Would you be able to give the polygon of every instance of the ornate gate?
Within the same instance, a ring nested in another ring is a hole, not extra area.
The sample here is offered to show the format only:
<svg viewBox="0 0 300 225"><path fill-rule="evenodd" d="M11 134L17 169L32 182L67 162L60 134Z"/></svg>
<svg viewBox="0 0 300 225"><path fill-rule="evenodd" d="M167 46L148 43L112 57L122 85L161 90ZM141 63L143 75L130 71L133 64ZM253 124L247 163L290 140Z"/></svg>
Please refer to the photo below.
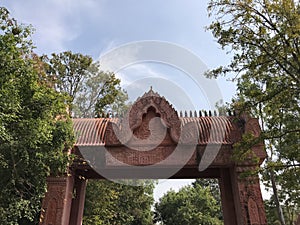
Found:
<svg viewBox="0 0 300 225"><path fill-rule="evenodd" d="M69 174L63 177L49 177L47 181L48 185L48 190L43 201L40 225L80 225L82 221L86 183L86 179L145 178L218 178L220 188L224 221L224 225L263 225L267 224L258 176L254 175L246 177L241 176L244 172L251 171L262 163L266 156L263 144L260 143L252 147L252 151L260 161L246 160L238 163L232 160L233 144L241 140L243 134L250 133L258 137L260 133L260 127L257 119L253 118L230 116L217 116L210 113L202 115L195 112L184 116L178 114L165 98L150 90L135 102L128 114L121 118L73 119L75 132L78 137L73 152L82 158L73 163L69 169Z"/></svg>

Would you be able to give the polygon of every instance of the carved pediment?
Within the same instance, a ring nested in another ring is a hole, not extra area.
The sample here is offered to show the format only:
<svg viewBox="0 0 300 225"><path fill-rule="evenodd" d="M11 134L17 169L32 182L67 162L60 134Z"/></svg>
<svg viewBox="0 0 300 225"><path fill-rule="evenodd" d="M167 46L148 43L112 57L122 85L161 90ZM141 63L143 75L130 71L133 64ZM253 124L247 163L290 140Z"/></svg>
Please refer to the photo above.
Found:
<svg viewBox="0 0 300 225"><path fill-rule="evenodd" d="M151 89L146 93L137 99L127 113L116 123L109 124L108 128L109 134L106 139L106 145L125 144L129 142L134 145L157 145L166 141L177 143L180 137L181 123L176 111L166 99Z"/></svg>
<svg viewBox="0 0 300 225"><path fill-rule="evenodd" d="M160 96L158 93L154 92L151 87L151 89L141 97L138 98L131 108L129 114L129 124L131 129L134 130L142 125L143 118L145 118L154 112L156 113L155 117L160 118L165 127L169 129L171 137L173 141L178 142L180 134L180 129L181 123L179 119L178 115L176 111L172 106L165 98Z"/></svg>

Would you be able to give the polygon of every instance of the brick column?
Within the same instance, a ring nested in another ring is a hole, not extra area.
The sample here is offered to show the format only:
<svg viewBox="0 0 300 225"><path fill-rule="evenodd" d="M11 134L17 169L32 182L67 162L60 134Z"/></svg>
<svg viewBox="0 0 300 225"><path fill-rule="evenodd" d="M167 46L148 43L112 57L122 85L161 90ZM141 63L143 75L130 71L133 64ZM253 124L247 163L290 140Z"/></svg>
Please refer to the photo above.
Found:
<svg viewBox="0 0 300 225"><path fill-rule="evenodd" d="M262 197L258 176L254 176L243 178L241 178L241 174L246 171L253 169L254 168L242 167L236 167L232 168L222 168L220 172L220 177L219 181L221 194L222 206L224 221L224 225L267 225L266 219L265 210Z"/></svg>
<svg viewBox="0 0 300 225"><path fill-rule="evenodd" d="M242 175L247 171L253 171L255 168L247 167L237 167L231 172L234 179L234 183L233 185L236 205L240 214L240 220L241 218L240 224L247 225L267 225L265 210L261 192L259 180L258 175L244 176Z"/></svg>
<svg viewBox="0 0 300 225"><path fill-rule="evenodd" d="M40 221L39 225L65 225L69 224L71 206L73 190L74 180L73 176L65 176L61 177L51 177L47 178L47 191L45 196L43 200Z"/></svg>
<svg viewBox="0 0 300 225"><path fill-rule="evenodd" d="M84 209L85 195L87 180L82 178L83 179L81 179L77 177L75 178L74 193L75 193L72 202L71 214L69 225L81 225L82 223L83 213Z"/></svg>
<svg viewBox="0 0 300 225"><path fill-rule="evenodd" d="M222 211L223 213L224 225L238 225L237 220L237 216L235 206L233 190L232 185L232 179L229 168L221 168L220 171L219 185L221 194Z"/></svg>

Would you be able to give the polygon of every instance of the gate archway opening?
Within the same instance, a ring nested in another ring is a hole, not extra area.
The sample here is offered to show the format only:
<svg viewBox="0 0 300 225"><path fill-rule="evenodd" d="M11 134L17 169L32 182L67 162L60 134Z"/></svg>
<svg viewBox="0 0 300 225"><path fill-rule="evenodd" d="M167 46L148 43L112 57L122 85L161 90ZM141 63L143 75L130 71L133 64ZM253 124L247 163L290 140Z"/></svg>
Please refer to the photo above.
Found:
<svg viewBox="0 0 300 225"><path fill-rule="evenodd" d="M254 171L263 161L266 157L263 143L258 143L251 148L254 157L258 157L258 161L249 159L237 162L232 159L234 149L233 145L241 140L243 134L250 133L256 137L260 135L261 130L257 119L246 116L242 117L227 115L217 115L210 113L202 115L195 113L180 115L165 98L156 93L152 89L136 100L136 101L126 115L121 118L87 118L73 119L74 132L78 138L72 152L80 157L69 167L69 174L61 177L49 177L47 181L48 189L42 205L40 225L81 225L85 197L86 179L163 179L170 178L174 179L189 178L217 178L219 182L223 215L225 225L267 225L266 216L258 176L254 175L246 177L240 176L247 172Z"/></svg>

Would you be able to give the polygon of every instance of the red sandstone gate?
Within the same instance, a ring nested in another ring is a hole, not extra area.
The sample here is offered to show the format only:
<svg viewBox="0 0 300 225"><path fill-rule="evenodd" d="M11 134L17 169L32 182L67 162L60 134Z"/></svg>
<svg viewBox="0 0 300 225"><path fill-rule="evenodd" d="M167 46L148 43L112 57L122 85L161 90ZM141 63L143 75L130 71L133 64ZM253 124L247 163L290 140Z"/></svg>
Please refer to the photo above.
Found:
<svg viewBox="0 0 300 225"><path fill-rule="evenodd" d="M80 225L82 220L86 183L87 179L140 178L218 178L220 186L224 221L224 225L263 225L267 224L258 176L244 178L240 176L243 172L251 170L262 163L266 156L263 144L259 144L252 147L253 153L260 159L258 163L254 163L250 160L240 163L235 163L231 158L233 150L233 144L239 141L244 133L249 132L257 136L261 133L257 118L239 118L232 116L193 115L180 117L167 100L151 90L136 101L125 119L111 118L85 119L74 119L74 130L78 137L73 152L86 160L78 160L71 165L67 176L59 177L48 177L48 189L43 202L40 225Z"/></svg>

